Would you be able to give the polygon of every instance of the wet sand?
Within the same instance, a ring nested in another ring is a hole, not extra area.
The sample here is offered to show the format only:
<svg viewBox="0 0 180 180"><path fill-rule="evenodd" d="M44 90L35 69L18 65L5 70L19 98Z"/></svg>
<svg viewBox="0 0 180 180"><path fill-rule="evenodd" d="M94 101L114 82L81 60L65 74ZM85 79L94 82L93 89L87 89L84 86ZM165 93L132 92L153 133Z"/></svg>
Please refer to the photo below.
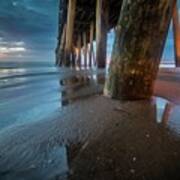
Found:
<svg viewBox="0 0 180 180"><path fill-rule="evenodd" d="M101 75L96 76L89 72L82 76L83 72L79 72L74 76L70 73L63 75L58 72L51 77L47 76L39 77L39 81L31 79L26 80L29 84L18 86L18 89L4 87L4 104L1 104L1 117L7 117L8 123L4 120L4 127L0 132L0 179L17 180L24 179L31 180L61 179L59 180L74 179L80 180L93 179L103 180L118 179L131 179L146 180L161 179L166 180L175 179L180 180L180 175L179 171L180 165L180 125L179 121L180 109L178 98L179 86L176 82L180 79L178 74L160 74L155 89L155 94L168 98L172 102L157 98L153 98L149 101L122 102L110 99L101 95L103 87L103 79ZM17 118L16 122L12 122L11 112ZM168 92L173 88L176 94ZM8 93L12 96L8 102ZM18 109L14 106L17 102ZM21 118L16 115L21 113ZM15 94L10 94L13 90ZM171 86L167 86L169 82ZM41 114L44 115L42 119Z"/></svg>

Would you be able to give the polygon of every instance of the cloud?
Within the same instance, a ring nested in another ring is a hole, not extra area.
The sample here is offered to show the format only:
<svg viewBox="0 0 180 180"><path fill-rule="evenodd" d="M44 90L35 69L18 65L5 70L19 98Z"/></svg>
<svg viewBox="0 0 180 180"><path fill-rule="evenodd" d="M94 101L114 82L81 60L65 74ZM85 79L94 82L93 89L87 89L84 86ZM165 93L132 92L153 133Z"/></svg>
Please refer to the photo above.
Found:
<svg viewBox="0 0 180 180"><path fill-rule="evenodd" d="M24 52L27 50L23 47L14 47L10 48L6 47L1 47L0 45L0 53L3 54L15 53L20 52Z"/></svg>
<svg viewBox="0 0 180 180"><path fill-rule="evenodd" d="M1 36L0 39L0 46L8 46L12 47L17 46L25 46L25 42L21 41L15 41L9 42L11 41L5 41Z"/></svg>
<svg viewBox="0 0 180 180"><path fill-rule="evenodd" d="M21 57L23 52L24 54L27 50L25 46L25 43L22 41L5 41L4 38L0 37L0 59L14 56L14 57L18 56L18 58L21 54Z"/></svg>
<svg viewBox="0 0 180 180"><path fill-rule="evenodd" d="M0 5L1 3L0 10L0 47L7 48L6 51L11 51L13 54L17 54L17 52L23 50L16 47L27 49L23 53L24 57L28 57L28 59L31 55L33 59L35 55L41 56L39 55L44 54L49 54L53 55L56 44L58 15L58 0L1 0ZM11 48L18 48L16 49L9 49ZM13 52L12 51L17 51Z"/></svg>

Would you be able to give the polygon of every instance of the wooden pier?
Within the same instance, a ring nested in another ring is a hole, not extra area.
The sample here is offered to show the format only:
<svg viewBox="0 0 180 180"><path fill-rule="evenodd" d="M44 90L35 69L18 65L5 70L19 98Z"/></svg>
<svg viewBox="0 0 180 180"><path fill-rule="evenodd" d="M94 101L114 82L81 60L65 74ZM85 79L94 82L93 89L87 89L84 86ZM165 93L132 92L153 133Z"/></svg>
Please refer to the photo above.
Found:
<svg viewBox="0 0 180 180"><path fill-rule="evenodd" d="M119 0L60 0L59 25L59 30L58 43L56 51L56 64L60 66L73 67L77 66L85 68L95 66L98 68L106 68L107 44L107 34L110 29L115 29L115 38L109 71L109 75L106 82L105 90L105 94L109 95L116 98L125 99L136 99L149 98L153 93L153 85L156 78L160 62L164 49L171 20L173 20L175 58L176 66L180 66L180 30L179 17L176 0L159 0L155 3L150 3L149 1L139 0L127 1ZM93 45L95 41L95 46Z"/></svg>
<svg viewBox="0 0 180 180"><path fill-rule="evenodd" d="M58 42L56 50L56 64L60 66L66 66L68 67L73 66L75 59L75 65L80 66L89 67L96 66L96 64L98 68L105 68L106 64L107 35L108 31L116 26L119 16L122 3L122 0L118 1L114 0L109 1L105 0L68 0L59 0L59 27ZM93 42L95 42L96 46L93 46ZM114 10L110 13L111 8Z"/></svg>
<svg viewBox="0 0 180 180"><path fill-rule="evenodd" d="M59 0L59 23L58 30L59 28L58 37L58 41L56 51L56 64L59 66L64 66L68 67L73 66L80 66L89 67L96 66L99 68L105 68L106 64L106 60L107 52L106 53L107 45L107 34L110 29L116 29L122 6L123 0L108 0L110 1L104 0ZM173 17L172 18L173 22L174 42L175 63L178 68L180 65L180 25L178 12L177 5L174 9ZM95 46L92 45L94 41Z"/></svg>

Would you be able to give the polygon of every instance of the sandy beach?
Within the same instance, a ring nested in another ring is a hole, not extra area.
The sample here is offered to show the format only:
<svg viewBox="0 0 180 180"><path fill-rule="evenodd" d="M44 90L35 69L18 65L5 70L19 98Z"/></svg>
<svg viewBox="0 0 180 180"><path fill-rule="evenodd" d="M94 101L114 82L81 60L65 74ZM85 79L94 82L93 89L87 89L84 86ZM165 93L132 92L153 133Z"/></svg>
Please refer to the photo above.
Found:
<svg viewBox="0 0 180 180"><path fill-rule="evenodd" d="M145 179L150 176L154 178L160 177L165 180L169 178L178 179L180 176L178 171L180 156L180 138L179 134L180 130L179 120L180 108L180 73L179 69L161 69L155 87L155 94L164 98L153 98L149 101L121 102L107 98L102 95L104 79L103 72L97 72L88 70L68 71L66 69L50 68L42 68L41 71L36 69L29 69L25 71L21 69L10 69L2 71L1 75L0 112L1 121L0 138L0 179L16 180L23 179L61 179L108 179L112 178L117 179L121 178L126 179Z"/></svg>

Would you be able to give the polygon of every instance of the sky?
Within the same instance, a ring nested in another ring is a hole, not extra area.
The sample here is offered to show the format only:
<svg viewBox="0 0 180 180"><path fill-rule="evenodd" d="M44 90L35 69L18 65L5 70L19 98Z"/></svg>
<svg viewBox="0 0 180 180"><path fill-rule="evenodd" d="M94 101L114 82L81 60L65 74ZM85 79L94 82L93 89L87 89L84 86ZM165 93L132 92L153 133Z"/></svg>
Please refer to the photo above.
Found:
<svg viewBox="0 0 180 180"><path fill-rule="evenodd" d="M56 46L57 40L57 33L58 11L58 0L0 0L0 60L21 60L21 59L29 61L49 61L54 58L54 51Z"/></svg>

